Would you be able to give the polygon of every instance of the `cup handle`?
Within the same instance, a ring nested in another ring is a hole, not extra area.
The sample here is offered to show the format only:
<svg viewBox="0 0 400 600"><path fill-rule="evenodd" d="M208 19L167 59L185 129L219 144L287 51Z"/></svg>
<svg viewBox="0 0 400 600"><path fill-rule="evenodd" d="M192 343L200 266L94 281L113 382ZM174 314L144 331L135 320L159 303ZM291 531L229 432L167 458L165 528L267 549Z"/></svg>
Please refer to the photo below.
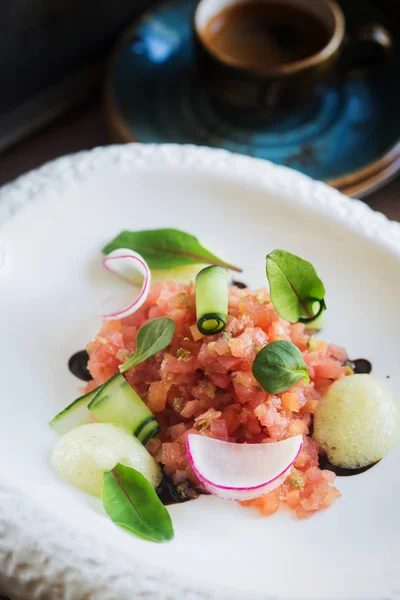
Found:
<svg viewBox="0 0 400 600"><path fill-rule="evenodd" d="M376 71L385 64L389 62L392 55L393 45L392 37L388 30L383 26L377 23L364 23L349 35L345 39L343 53L339 63L339 73L346 78L352 79L354 78L363 77Z"/></svg>

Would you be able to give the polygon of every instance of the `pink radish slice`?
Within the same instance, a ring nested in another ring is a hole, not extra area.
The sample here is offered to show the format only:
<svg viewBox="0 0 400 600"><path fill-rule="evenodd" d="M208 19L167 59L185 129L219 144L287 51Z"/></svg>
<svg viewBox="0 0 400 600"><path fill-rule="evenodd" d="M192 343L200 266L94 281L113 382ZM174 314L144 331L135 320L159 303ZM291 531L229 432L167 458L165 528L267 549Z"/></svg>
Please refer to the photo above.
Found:
<svg viewBox="0 0 400 600"><path fill-rule="evenodd" d="M237 501L254 499L271 491L281 485L290 473L291 468L302 448L303 439L300 435L278 442L259 444L239 444L222 441L201 435L189 434L187 438L187 451L191 467L208 491L224 499Z"/></svg>
<svg viewBox="0 0 400 600"><path fill-rule="evenodd" d="M102 315L102 317L109 320L127 317L137 311L144 303L148 295L151 282L151 277L150 270L146 262L140 254L128 249L117 249L106 256L103 260L103 266L112 273L118 276L118 281L113 282L113 286L110 285L111 294L103 301L102 306L105 311Z"/></svg>

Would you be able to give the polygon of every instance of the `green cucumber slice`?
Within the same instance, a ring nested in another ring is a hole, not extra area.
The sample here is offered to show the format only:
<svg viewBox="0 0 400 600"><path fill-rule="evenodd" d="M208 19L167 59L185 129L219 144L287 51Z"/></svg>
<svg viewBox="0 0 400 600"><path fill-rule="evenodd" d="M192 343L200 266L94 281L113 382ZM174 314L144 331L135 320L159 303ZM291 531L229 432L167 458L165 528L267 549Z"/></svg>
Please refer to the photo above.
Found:
<svg viewBox="0 0 400 600"><path fill-rule="evenodd" d="M94 398L103 386L99 386L98 388L78 398L52 419L49 424L58 434L63 435L78 426L94 422L95 420L92 414L88 409L88 405Z"/></svg>
<svg viewBox="0 0 400 600"><path fill-rule="evenodd" d="M149 440L157 433L160 431L160 428L157 421L154 416L153 417L149 417L146 421L142 423L142 427L138 433L136 433L136 437L141 441L143 445L146 445Z"/></svg>
<svg viewBox="0 0 400 600"><path fill-rule="evenodd" d="M306 328L306 330L313 330L318 331L322 330L325 325L326 318L326 314L324 310L314 319L310 321L309 321L305 324Z"/></svg>
<svg viewBox="0 0 400 600"><path fill-rule="evenodd" d="M144 445L153 435L159 431L159 427L156 418L133 388L131 387L122 374L118 373L105 383L91 401L88 406L89 410L99 422L109 423L123 428L139 439Z"/></svg>
<svg viewBox="0 0 400 600"><path fill-rule="evenodd" d="M222 332L225 328L228 315L228 291L229 271L222 267L214 265L201 270L196 277L196 300L197 326L200 332L205 335L213 335Z"/></svg>

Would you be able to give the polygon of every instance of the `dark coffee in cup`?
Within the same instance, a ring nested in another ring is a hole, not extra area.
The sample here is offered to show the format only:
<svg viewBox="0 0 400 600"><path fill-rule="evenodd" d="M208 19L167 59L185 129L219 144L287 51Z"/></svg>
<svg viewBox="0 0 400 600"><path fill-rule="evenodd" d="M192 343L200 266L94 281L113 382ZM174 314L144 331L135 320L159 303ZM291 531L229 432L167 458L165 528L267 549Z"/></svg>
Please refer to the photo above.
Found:
<svg viewBox="0 0 400 600"><path fill-rule="evenodd" d="M382 65L390 57L391 35L379 24L361 23L358 29L345 38L345 18L340 6L333 0L199 0L194 16L194 30L197 53L198 74L216 108L228 117L239 118L243 121L267 123L301 103L306 103L316 88L333 76L345 77L359 67L352 57L355 49L373 45L378 60L375 64Z"/></svg>
<svg viewBox="0 0 400 600"><path fill-rule="evenodd" d="M311 12L298 5L279 2L265 3L253 0L244 3L228 6L210 19L201 34L203 42L216 54L246 68L262 72L277 68L294 62L303 60L321 51L329 42L333 33L328 29L324 21Z"/></svg>

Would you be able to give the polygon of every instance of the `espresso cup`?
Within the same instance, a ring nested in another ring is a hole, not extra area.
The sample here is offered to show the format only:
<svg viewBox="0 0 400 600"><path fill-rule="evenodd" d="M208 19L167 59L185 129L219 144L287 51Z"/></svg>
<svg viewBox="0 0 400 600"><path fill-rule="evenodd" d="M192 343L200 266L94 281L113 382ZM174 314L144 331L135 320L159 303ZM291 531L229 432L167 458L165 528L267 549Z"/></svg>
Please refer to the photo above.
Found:
<svg viewBox="0 0 400 600"><path fill-rule="evenodd" d="M362 24L353 36L346 36L344 15L338 4L331 0L200 0L194 14L194 26L199 74L216 106L224 112L251 122L266 121L276 117L277 112L285 112L306 101L318 86L339 70L339 59L346 55L343 65L348 73L357 71L364 73L363 55L367 56L373 65L389 57L391 46L390 34L379 24ZM240 9L242 13L236 13L236 21L246 19L246 11L256 3L262 5L260 11L273 10L279 15L280 10L295 10L299 18L292 23L295 28L301 19L307 17L309 30L307 35L303 32L304 43L299 56L293 55L274 63L273 48L257 53L256 36L249 35L247 41L239 40L237 46L231 44L231 52L221 43L217 42L215 35L225 15L224 32L229 35L229 15L227 11ZM369 49L367 53L356 51L360 44L368 45ZM358 57L358 64L353 64L351 53ZM249 47L252 51L249 57Z"/></svg>

